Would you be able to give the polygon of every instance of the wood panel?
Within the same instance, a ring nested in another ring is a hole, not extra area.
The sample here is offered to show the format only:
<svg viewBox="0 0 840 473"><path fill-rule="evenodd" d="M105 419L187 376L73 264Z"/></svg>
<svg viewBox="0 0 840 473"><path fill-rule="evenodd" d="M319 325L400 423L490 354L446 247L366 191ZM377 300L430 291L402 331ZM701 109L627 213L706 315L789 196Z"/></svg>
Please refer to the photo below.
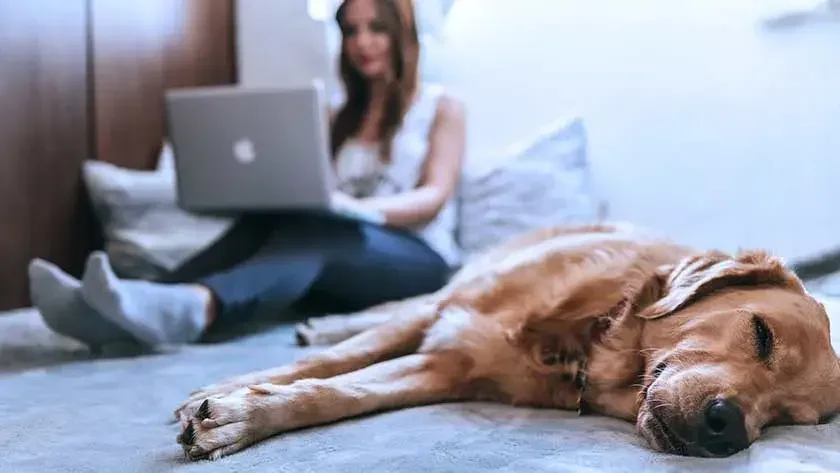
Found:
<svg viewBox="0 0 840 473"><path fill-rule="evenodd" d="M86 57L86 0L0 0L0 310L28 305L27 265L32 256L46 258L73 272L79 272L84 251L93 244L95 229L80 180L80 165L88 156Z"/></svg>
<svg viewBox="0 0 840 473"><path fill-rule="evenodd" d="M139 1L91 0L92 10L93 66L93 81L95 85L94 116L97 158L131 168L150 168L154 166L164 133L163 94L165 89L173 87L232 83L235 79L234 0L145 0Z"/></svg>
<svg viewBox="0 0 840 473"><path fill-rule="evenodd" d="M30 305L25 267L34 256L47 259L78 276L88 253L101 245L101 237L80 176L84 159L101 159L130 168L152 168L163 137L163 91L170 87L231 83L235 81L234 0L0 0L0 207L0 310Z"/></svg>

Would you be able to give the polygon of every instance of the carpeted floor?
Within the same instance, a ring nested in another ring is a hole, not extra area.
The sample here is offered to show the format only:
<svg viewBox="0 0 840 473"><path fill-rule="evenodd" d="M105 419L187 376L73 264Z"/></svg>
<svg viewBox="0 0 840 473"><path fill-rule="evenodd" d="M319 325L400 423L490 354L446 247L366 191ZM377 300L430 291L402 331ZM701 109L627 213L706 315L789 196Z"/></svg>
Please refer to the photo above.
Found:
<svg viewBox="0 0 840 473"><path fill-rule="evenodd" d="M669 471L715 472L840 471L840 420L816 427L782 427L769 429L762 439L746 451L720 461L655 454L635 435L632 424L596 416L580 417L570 412L524 409L473 403L424 407L375 415L331 425L285 434L217 462L188 463L175 441L178 426L168 423L172 411L190 390L229 376L284 363L306 352L293 346L293 333L289 326L270 328L230 340L153 354L139 354L124 346L94 359L83 347L50 334L32 310L0 316L0 472L243 472L498 472L601 471L614 472ZM830 312L840 315L840 302Z"/></svg>

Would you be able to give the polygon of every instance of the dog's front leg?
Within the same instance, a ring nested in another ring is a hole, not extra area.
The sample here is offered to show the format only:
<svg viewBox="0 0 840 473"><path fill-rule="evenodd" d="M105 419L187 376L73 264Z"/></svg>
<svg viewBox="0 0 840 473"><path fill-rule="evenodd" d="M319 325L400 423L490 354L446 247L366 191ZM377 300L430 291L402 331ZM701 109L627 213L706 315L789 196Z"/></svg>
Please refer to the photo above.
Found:
<svg viewBox="0 0 840 473"><path fill-rule="evenodd" d="M185 425L177 439L190 459L217 459L281 432L327 423L376 411L456 400L464 391L461 386L469 366L458 354L414 354L373 365L358 371L326 379L305 379L286 385L262 384L240 389L222 397L205 399Z"/></svg>
<svg viewBox="0 0 840 473"><path fill-rule="evenodd" d="M274 384L289 384L298 380L312 378L327 378L358 370L378 362L412 353L419 347L426 329L436 318L435 311L428 311L408 315L402 320L387 324L359 334L352 338L320 352L286 365L235 377L214 385L206 386L192 393L174 412L175 418L184 424L195 412L205 398L224 396L250 385L269 383Z"/></svg>

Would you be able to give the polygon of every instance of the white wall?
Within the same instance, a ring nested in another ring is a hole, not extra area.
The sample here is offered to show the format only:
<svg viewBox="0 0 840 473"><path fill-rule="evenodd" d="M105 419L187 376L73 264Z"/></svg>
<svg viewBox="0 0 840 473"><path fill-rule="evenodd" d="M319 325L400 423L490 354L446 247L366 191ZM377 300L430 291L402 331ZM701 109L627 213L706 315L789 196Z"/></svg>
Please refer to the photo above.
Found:
<svg viewBox="0 0 840 473"><path fill-rule="evenodd" d="M330 42L336 39L330 35L325 21L332 21L331 11L323 21L310 16L310 2L306 0L237 0L236 16L237 52L239 83L244 86L291 86L310 83L313 78L332 78L327 85L331 90L335 87Z"/></svg>
<svg viewBox="0 0 840 473"><path fill-rule="evenodd" d="M503 0L457 0L446 25L452 84L466 101L469 108L471 159L476 159L569 111L579 112L588 123L596 184L611 204L613 216L652 226L690 243L727 249L763 245L790 259L840 245L840 98L840 23L774 32L763 31L757 22L771 0Z"/></svg>

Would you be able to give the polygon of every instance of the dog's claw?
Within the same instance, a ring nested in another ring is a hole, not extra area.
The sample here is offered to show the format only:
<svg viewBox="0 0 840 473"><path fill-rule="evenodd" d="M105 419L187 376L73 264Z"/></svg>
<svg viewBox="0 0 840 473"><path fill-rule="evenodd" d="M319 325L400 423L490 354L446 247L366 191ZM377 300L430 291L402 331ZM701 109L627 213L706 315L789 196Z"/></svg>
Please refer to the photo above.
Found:
<svg viewBox="0 0 840 473"><path fill-rule="evenodd" d="M178 443L185 445L190 446L194 443L195 439L195 432L194 427L191 421L178 438Z"/></svg>
<svg viewBox="0 0 840 473"><path fill-rule="evenodd" d="M297 345L301 347L309 346L310 344L308 339L304 333L303 330L307 329L311 329L311 325L309 321L305 321L298 324L295 331L295 336Z"/></svg>
<svg viewBox="0 0 840 473"><path fill-rule="evenodd" d="M209 458L208 457L208 453L204 451L201 448L193 446L189 450L185 452L190 460L195 461Z"/></svg>
<svg viewBox="0 0 840 473"><path fill-rule="evenodd" d="M203 420L209 418L210 416L209 400L205 399L200 406L195 415L198 420Z"/></svg>

